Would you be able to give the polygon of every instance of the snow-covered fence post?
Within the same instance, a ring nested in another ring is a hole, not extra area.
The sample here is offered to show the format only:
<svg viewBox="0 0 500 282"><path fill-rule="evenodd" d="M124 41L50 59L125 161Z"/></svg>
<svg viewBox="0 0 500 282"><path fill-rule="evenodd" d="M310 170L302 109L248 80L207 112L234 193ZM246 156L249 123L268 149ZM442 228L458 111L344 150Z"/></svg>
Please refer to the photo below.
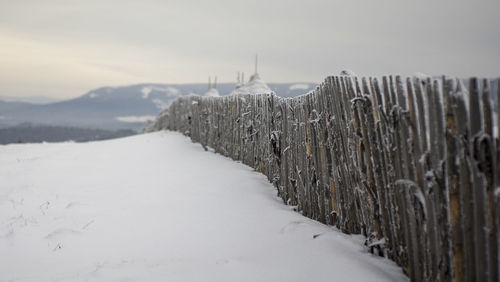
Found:
<svg viewBox="0 0 500 282"><path fill-rule="evenodd" d="M481 80L474 78L467 81L446 77L439 78L417 77L403 79L398 76L386 76L381 79L346 76L328 77L314 92L294 98L280 98L272 94L213 97L188 96L177 99L157 119L154 129L168 129L182 132L203 145L254 168L268 177L285 203L293 205L306 216L337 227L347 233L361 233L367 237L366 245L373 252L391 259L400 264L413 281L499 281L500 213L500 141L498 129L500 122L499 106L500 96L500 80Z"/></svg>

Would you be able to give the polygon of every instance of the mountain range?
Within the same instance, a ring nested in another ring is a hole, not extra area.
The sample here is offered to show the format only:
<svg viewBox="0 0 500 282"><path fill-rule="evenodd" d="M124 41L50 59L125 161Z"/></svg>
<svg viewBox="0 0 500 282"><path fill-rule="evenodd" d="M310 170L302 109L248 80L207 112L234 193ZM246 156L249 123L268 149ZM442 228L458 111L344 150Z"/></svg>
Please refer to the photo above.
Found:
<svg viewBox="0 0 500 282"><path fill-rule="evenodd" d="M206 84L141 84L118 87L102 87L91 91L77 98L43 104L38 104L16 101L11 98L2 100L0 96L0 128L10 127L25 123L40 125L75 127L111 130L128 129L139 131L163 109L167 107L171 101L180 96L191 94L204 95L208 90ZM309 92L317 85L313 83L269 83L268 86L280 97L292 97ZM222 83L217 85L217 89L222 96L230 94L235 88L235 83Z"/></svg>

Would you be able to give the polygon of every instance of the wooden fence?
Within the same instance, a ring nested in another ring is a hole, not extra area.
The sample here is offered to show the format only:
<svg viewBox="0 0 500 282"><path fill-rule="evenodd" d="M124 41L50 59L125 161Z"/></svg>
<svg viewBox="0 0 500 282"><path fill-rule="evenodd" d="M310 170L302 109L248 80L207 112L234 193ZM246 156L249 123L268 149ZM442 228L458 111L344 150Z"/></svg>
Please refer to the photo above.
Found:
<svg viewBox="0 0 500 282"><path fill-rule="evenodd" d="M294 98L280 98L272 94L217 97L186 96L175 100L167 110L160 115L154 128L179 131L189 136L192 140L252 167L266 175L277 188L279 195L286 204L294 205L306 216L337 227L345 233L364 234L367 238L366 244L372 252L388 257L401 265L412 281L499 281L500 221L500 141L497 130L500 120L498 108L494 100L500 101L500 79L494 81L473 78L465 82L454 78L443 77L439 79L391 76L380 79L341 76L329 77L311 93Z"/></svg>

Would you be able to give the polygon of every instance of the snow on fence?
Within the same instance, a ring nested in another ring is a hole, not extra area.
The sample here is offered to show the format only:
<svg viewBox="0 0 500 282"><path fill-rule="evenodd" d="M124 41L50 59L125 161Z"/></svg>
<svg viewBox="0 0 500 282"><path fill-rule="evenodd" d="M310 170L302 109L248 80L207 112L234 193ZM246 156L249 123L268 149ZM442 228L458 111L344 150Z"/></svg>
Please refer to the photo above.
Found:
<svg viewBox="0 0 500 282"><path fill-rule="evenodd" d="M500 101L500 79L492 81L473 78L466 82L467 89L460 80L446 77L438 79L416 77L404 79L398 76L384 77L380 79L340 76L328 78L311 93L291 99L280 98L272 94L213 97L187 96L175 100L167 110L160 115L154 128L176 130L190 136L192 140L252 167L266 175L277 188L279 195L287 204L294 205L306 216L337 227L346 233L360 233L367 236L367 245L373 252L386 256L400 264L413 281L499 281L500 175L500 141L497 130L500 120L494 100Z"/></svg>

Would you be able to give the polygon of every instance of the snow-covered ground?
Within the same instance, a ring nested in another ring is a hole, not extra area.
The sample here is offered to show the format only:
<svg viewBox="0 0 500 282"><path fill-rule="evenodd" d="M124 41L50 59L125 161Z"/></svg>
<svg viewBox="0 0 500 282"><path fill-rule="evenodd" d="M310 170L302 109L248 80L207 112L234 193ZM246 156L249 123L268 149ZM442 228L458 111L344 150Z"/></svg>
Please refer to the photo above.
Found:
<svg viewBox="0 0 500 282"><path fill-rule="evenodd" d="M85 143L32 144L0 146L0 281L288 281L406 281L407 279L393 262L368 254L363 247L361 237L342 234L335 229L310 220L293 211L275 196L275 190L262 175L243 165L203 149L178 133L159 132L108 141Z"/></svg>

